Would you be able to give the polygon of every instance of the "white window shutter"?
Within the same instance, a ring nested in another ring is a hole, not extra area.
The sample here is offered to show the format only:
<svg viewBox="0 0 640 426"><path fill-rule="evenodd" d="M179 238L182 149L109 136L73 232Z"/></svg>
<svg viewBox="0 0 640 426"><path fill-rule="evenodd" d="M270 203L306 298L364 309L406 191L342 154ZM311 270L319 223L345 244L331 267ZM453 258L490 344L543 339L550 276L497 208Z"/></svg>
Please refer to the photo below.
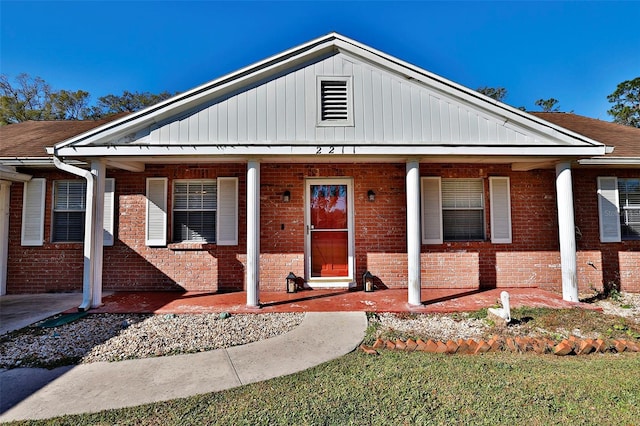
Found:
<svg viewBox="0 0 640 426"><path fill-rule="evenodd" d="M22 220L21 245L26 246L42 246L44 241L44 219L45 205L46 179L42 178L34 178L24 184Z"/></svg>
<svg viewBox="0 0 640 426"><path fill-rule="evenodd" d="M599 218L600 242L621 242L620 214L619 197L617 181L617 177L598 177L598 204Z"/></svg>
<svg viewBox="0 0 640 426"><path fill-rule="evenodd" d="M492 243L512 243L512 230L511 217L510 194L510 181L509 177L489 177L490 191L491 232L491 239Z"/></svg>
<svg viewBox="0 0 640 426"><path fill-rule="evenodd" d="M217 192L218 196L217 211L217 234L216 241L218 245L238 245L238 178L232 177L221 177L217 179L218 188Z"/></svg>
<svg viewBox="0 0 640 426"><path fill-rule="evenodd" d="M105 181L104 208L104 218L103 227L104 231L103 238L103 246L114 246L114 218L115 200L114 196L115 188L115 179L111 178L106 178Z"/></svg>
<svg viewBox="0 0 640 426"><path fill-rule="evenodd" d="M145 236L146 240L146 245L151 246L165 246L167 242L166 233L167 235L167 192L168 178L147 178L147 185L146 192L147 196L146 207L146 232Z"/></svg>
<svg viewBox="0 0 640 426"><path fill-rule="evenodd" d="M441 183L441 177L424 177L421 179L422 187L422 244L443 244L442 214Z"/></svg>

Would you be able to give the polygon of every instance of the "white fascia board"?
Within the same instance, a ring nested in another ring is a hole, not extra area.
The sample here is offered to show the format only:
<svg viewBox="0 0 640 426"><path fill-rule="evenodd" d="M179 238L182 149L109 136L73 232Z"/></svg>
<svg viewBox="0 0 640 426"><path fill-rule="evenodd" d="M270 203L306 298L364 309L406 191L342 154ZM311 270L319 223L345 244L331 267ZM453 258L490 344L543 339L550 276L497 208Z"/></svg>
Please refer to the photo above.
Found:
<svg viewBox="0 0 640 426"><path fill-rule="evenodd" d="M0 164L3 165L17 167L54 167L53 157L14 157L12 158L0 158ZM85 165L84 161L76 160L68 160L67 163L75 165Z"/></svg>
<svg viewBox="0 0 640 426"><path fill-rule="evenodd" d="M615 157L609 158L603 157L605 158L590 158L577 160L580 165L614 165L627 166L629 165L640 166L640 157Z"/></svg>
<svg viewBox="0 0 640 426"><path fill-rule="evenodd" d="M160 157L165 156L191 156L195 155L208 156L233 155L253 156L274 155L302 155L333 156L336 160L340 157L354 157L370 155L413 155L417 156L438 155L515 156L519 157L526 156L565 156L572 157L604 155L604 146L587 146L583 147L569 146L518 146L502 147L470 145L460 146L434 145L406 146L392 146L319 144L317 145L281 145L259 146L233 145L156 145L112 146L87 147L79 146L59 149L57 155L67 157L133 157L143 161L146 156Z"/></svg>

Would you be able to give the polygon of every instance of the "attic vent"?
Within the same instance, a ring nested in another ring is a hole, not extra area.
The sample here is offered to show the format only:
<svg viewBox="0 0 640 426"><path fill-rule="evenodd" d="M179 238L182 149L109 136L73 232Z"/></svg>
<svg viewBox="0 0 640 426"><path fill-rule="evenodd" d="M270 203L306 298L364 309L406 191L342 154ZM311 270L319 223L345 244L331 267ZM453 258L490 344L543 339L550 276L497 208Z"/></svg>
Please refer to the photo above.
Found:
<svg viewBox="0 0 640 426"><path fill-rule="evenodd" d="M319 79L319 125L326 126L349 126L353 125L351 106L351 89L350 84L352 80L348 77L324 77Z"/></svg>

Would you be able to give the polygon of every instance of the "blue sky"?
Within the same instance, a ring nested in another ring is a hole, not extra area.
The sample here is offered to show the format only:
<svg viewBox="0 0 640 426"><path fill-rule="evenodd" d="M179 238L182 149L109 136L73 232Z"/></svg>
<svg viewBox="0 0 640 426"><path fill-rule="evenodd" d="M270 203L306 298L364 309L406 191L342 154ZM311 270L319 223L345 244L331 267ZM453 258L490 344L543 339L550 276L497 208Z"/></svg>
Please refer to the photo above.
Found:
<svg viewBox="0 0 640 426"><path fill-rule="evenodd" d="M640 2L422 2L242 1L228 2L206 1L82 1L0 1L0 71L12 78L20 72L42 77L55 89L88 90L94 101L100 96L125 91L184 91L299 44L334 31L473 89L483 86L504 87L508 90L507 103L536 111L535 99L558 98L561 110L610 121L606 96L614 91L618 83L640 76Z"/></svg>

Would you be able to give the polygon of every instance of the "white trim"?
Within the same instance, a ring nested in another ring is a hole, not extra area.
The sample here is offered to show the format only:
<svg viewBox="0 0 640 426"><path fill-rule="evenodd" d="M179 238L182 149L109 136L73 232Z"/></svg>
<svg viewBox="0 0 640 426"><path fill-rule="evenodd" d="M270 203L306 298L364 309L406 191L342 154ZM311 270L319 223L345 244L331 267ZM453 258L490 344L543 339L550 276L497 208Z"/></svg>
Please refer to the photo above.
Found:
<svg viewBox="0 0 640 426"><path fill-rule="evenodd" d="M222 145L193 144L187 145L144 145L109 147L105 146L62 148L56 151L61 156L68 156L72 155L110 157L128 157L142 161L147 157L166 157L201 156L222 157L229 155L250 157L259 156L278 156L305 155L311 157L318 157L318 148L326 148L319 154L333 157L333 161L351 161L355 158L366 155L389 156L409 156L414 157L440 155L479 156L512 156L516 157L539 156L547 157L570 156L589 156L601 154L597 147L575 147L564 145L548 145L499 147L483 145L432 145L426 142L414 145L390 145L360 144L362 145L332 143L293 145L289 142L266 141L262 144L245 145L229 143ZM328 154L332 146L334 154Z"/></svg>
<svg viewBox="0 0 640 426"><path fill-rule="evenodd" d="M21 239L21 245L26 246L42 246L44 242L44 223L45 211L46 179L42 178L34 178L29 181L24 183Z"/></svg>
<svg viewBox="0 0 640 426"><path fill-rule="evenodd" d="M10 205L10 188L13 182L5 180L0 180L0 296L6 295L8 257L9 239L9 227Z"/></svg>
<svg viewBox="0 0 640 426"><path fill-rule="evenodd" d="M508 244L512 243L512 226L511 215L510 192L510 177L489 177L490 197L491 241L493 244L502 243Z"/></svg>
<svg viewBox="0 0 640 426"><path fill-rule="evenodd" d="M421 177L421 189L422 199L421 203L422 239L422 244L443 244L443 238L442 202L441 191L441 177Z"/></svg>
<svg viewBox="0 0 640 426"><path fill-rule="evenodd" d="M217 177L217 194L216 231L216 244L223 246L233 246L238 245L238 178L234 177ZM231 235L224 235L230 228L232 230ZM229 238L224 238L226 236Z"/></svg>
<svg viewBox="0 0 640 426"><path fill-rule="evenodd" d="M304 213L305 251L305 280L310 288L346 288L355 286L356 282L355 277L355 256L354 213L353 182L353 178L338 178L325 177L321 178L307 178L305 181L305 209ZM342 277L312 277L311 269L312 265L311 250L311 228L310 205L311 185L347 185L347 214L348 276Z"/></svg>
<svg viewBox="0 0 640 426"><path fill-rule="evenodd" d="M595 158L581 159L577 161L581 165L627 165L640 166L640 157L616 157L608 158Z"/></svg>
<svg viewBox="0 0 640 426"><path fill-rule="evenodd" d="M167 196L168 178L162 177L157 178L147 178L146 185L146 202L145 225L145 244L148 246L166 246L167 242ZM151 229L152 222L156 222L154 229Z"/></svg>
<svg viewBox="0 0 640 426"><path fill-rule="evenodd" d="M103 246L113 246L114 244L115 201L115 178L105 178L104 206L103 237Z"/></svg>
<svg viewBox="0 0 640 426"><path fill-rule="evenodd" d="M620 211L619 195L617 177L601 177L597 177L597 185L599 228L600 241L603 243L616 242L621 242Z"/></svg>

